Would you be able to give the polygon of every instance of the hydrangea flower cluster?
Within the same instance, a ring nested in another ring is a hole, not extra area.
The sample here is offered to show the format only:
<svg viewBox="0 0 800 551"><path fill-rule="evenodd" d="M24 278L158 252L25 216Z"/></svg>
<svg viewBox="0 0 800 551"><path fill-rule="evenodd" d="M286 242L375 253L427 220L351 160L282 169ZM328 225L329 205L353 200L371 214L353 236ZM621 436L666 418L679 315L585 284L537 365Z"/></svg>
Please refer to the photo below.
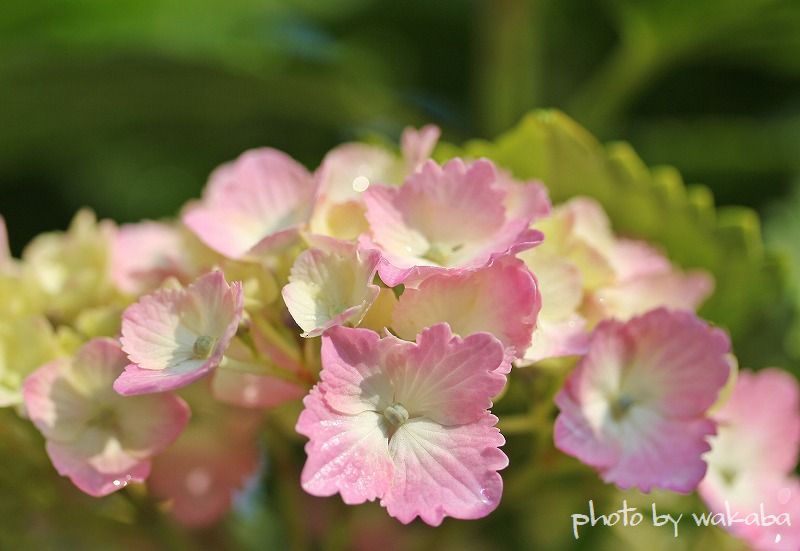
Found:
<svg viewBox="0 0 800 551"><path fill-rule="evenodd" d="M564 383L553 399L558 412L552 427L555 447L593 469L609 484L646 491L699 492L714 511L727 500L744 509L764 500L800 509L795 467L800 439L797 383L782 371L735 374L729 337L694 314L713 289L712 277L701 271L682 271L653 245L615 234L600 204L582 196L552 207L544 182L519 180L487 159L430 160L440 132L428 127L404 132L399 154L377 146L349 143L332 150L314 173L274 148L253 149L213 172L201 200L188 203L177 220L117 226L82 210L66 232L41 235L15 260L8 251L4 224L0 231L0 406L14 407L40 430L54 468L86 493L99 497L144 480L153 496L170 502L175 517L192 526L217 521L260 466L257 439L266 409L289 411L297 432L307 439L300 484L312 496L339 495L347 505L376 500L398 521L439 525L445 517L476 519L490 514L502 502L502 470L509 465L494 405L520 370L559 369ZM741 529L735 533L765 550L773 534Z"/></svg>

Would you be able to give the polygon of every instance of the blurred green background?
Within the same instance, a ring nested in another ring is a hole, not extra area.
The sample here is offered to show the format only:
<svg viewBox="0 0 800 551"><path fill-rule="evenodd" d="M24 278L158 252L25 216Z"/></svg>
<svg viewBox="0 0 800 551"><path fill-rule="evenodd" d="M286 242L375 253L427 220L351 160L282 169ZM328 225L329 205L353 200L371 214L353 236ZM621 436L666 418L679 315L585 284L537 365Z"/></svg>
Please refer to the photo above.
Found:
<svg viewBox="0 0 800 551"><path fill-rule="evenodd" d="M211 168L252 146L275 145L313 167L329 147L373 132L396 137L404 125L434 122L443 127L445 139L458 143L472 137L490 138L517 122L523 113L534 107L558 107L603 140L628 139L648 164L674 164L688 181L709 184L720 204L747 204L762 210L787 194L800 167L800 2L766 0L640 1L532 0L393 0L233 0L224 2L205 0L6 0L0 15L0 211L7 217L15 252L39 231L64 227L77 207L88 204L101 215L125 221L173 214L186 198L198 195Z"/></svg>

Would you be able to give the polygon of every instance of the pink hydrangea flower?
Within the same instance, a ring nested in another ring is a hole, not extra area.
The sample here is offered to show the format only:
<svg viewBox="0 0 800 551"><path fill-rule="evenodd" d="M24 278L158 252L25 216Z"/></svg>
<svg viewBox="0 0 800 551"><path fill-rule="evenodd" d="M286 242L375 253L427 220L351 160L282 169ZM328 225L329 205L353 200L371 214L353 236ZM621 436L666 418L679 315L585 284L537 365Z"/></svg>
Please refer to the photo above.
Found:
<svg viewBox="0 0 800 551"><path fill-rule="evenodd" d="M298 229L308 221L316 192L316 185L310 173L301 165L282 152L267 147L246 152L233 162L219 167L211 176L202 201L188 208L183 215L183 222L210 248L229 258L237 259L282 245L295 238Z"/></svg>
<svg viewBox="0 0 800 551"><path fill-rule="evenodd" d="M455 334L465 336L479 332L488 332L498 338L505 347L508 360L502 365L506 373L511 369L510 360L520 357L529 347L541 304L541 300L535 279L524 263L514 257L504 257L483 268L453 274L445 272L432 275L421 282L417 288L405 288L393 313L392 328L402 339L411 340L426 327L442 322L447 322Z"/></svg>
<svg viewBox="0 0 800 551"><path fill-rule="evenodd" d="M756 549L794 550L800 548L800 526L796 523L800 516L800 483L793 474L800 450L800 388L795 378L788 373L777 369L768 369L757 372L741 371L730 399L713 416L719 427L718 433L711 441L712 449L706 456L709 471L697 490L713 513L726 513L726 507L744 519L749 515L759 514L762 503L767 514L789 513L794 526L760 526L753 524L738 523L728 528L732 533L748 542Z"/></svg>
<svg viewBox="0 0 800 551"><path fill-rule="evenodd" d="M154 497L165 500L167 509L180 524L192 527L206 527L218 521L231 509L237 495L257 472L260 462L258 437L262 416L260 412L231 407L214 402L203 388L193 387L187 398L198 416L176 442L154 460L151 474L146 484Z"/></svg>
<svg viewBox="0 0 800 551"><path fill-rule="evenodd" d="M577 197L556 207L550 216L535 224L547 237L543 245L519 254L539 280L542 296L542 309L532 345L518 364L526 365L551 357L585 354L589 342L589 333L592 327L604 319L614 318L624 320L659 307L675 309L695 310L713 290L713 279L703 271L684 272L674 267L664 255L644 242L617 238L612 230L610 221L600 204L586 197Z"/></svg>
<svg viewBox="0 0 800 551"><path fill-rule="evenodd" d="M726 357L730 348L729 338L720 330L711 328L691 313L658 309L626 322L604 321L595 330L589 352L570 375L555 400L560 412L555 424L555 444L562 451L597 469L604 480L623 488L635 487L647 492L656 487L685 493L693 491L706 473L706 465L701 456L710 449L706 438L714 434L716 425L706 414L728 379L730 367Z"/></svg>
<svg viewBox="0 0 800 551"><path fill-rule="evenodd" d="M282 295L289 312L303 332L302 336L309 337L319 336L330 327L347 323L358 324L377 297L381 288L372 284L381 254L375 250L358 250L354 243L314 235L311 242L312 247L299 255L292 266L288 284L282 289Z"/></svg>
<svg viewBox="0 0 800 551"><path fill-rule="evenodd" d="M488 412L492 397L502 389L506 377L496 372L503 359L503 345L488 333L474 334L463 339L453 336L448 324L438 324L419 333L415 344L389 336L382 338L370 330L334 327L323 336L321 381L306 398L296 430L310 439L305 448L308 456L302 475L302 487L313 495L328 496L339 493L346 504L355 504L378 498L390 514L406 524L418 516L426 523L439 526L445 516L466 519L482 518L497 507L502 493L502 479L497 471L507 466L507 458L499 449L505 440L494 426L498 419Z"/></svg>
<svg viewBox="0 0 800 551"><path fill-rule="evenodd" d="M415 171L430 155L440 135L438 127L430 125L420 129L406 128L401 138L402 150L401 157L383 147L360 143L348 143L335 148L326 155L315 174L318 185L318 193L310 223L312 233L353 240L368 229L361 193L374 183L389 185L400 184L405 176Z"/></svg>
<svg viewBox="0 0 800 551"><path fill-rule="evenodd" d="M384 258L379 267L380 278L389 286L416 282L437 271L483 267L494 258L533 247L543 240L542 233L528 228L536 212L531 201L520 201L528 205L527 212L519 212L517 218L508 216L506 205L508 192L499 184L494 164L484 159L468 165L459 159L454 159L441 166L429 160L399 188L373 186L363 193L371 235L362 235L361 242L365 248L379 248ZM541 192L534 186L520 186L538 198Z"/></svg>
<svg viewBox="0 0 800 551"><path fill-rule="evenodd" d="M159 290L142 298L123 312L121 345L131 361L113 386L122 395L130 395L171 390L185 386L206 375L220 364L225 350L235 333L242 318L243 306L243 293L239 281L228 286L221 271L215 271L202 276L186 288Z"/></svg>
<svg viewBox="0 0 800 551"><path fill-rule="evenodd" d="M188 258L185 252L185 245L177 228L168 224L150 221L145 221L135 224L127 224L120 227L113 237L111 247L111 271L114 282L121 291L135 295L139 295L157 288L164 280L172 276L184 281L190 271Z"/></svg>
<svg viewBox="0 0 800 551"><path fill-rule="evenodd" d="M152 457L162 452L177 438L187 424L190 415L188 407L180 398L170 394L125 398L113 391L112 384L128 362L118 343L114 340L99 338L90 341L79 350L74 358L53 361L38 369L26 379L23 391L27 414L45 437L47 453L59 474L69 477L78 488L91 496L103 496L125 487L130 482L141 482L149 475Z"/></svg>

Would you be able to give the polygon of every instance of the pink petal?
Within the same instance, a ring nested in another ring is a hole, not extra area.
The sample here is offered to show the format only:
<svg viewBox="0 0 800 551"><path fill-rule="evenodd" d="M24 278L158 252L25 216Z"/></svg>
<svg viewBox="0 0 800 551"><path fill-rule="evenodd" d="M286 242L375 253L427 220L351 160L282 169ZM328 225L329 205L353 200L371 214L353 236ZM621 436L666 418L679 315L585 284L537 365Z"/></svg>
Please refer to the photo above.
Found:
<svg viewBox="0 0 800 551"><path fill-rule="evenodd" d="M23 385L23 394L27 415L46 438L60 438L68 441L77 437L92 414L90 401L64 378L70 367L70 359L60 359L49 363L41 367L28 376Z"/></svg>
<svg viewBox="0 0 800 551"><path fill-rule="evenodd" d="M608 216L601 205L596 200L586 197L578 196L559 206L558 210L564 213L570 226L570 233L576 238L605 256L610 256L615 246L615 240Z"/></svg>
<svg viewBox="0 0 800 551"><path fill-rule="evenodd" d="M800 479L795 475L773 475L761 475L733 481L737 493L731 493L730 489L723 486L712 487L707 479L700 485L699 493L708 506L710 513L726 515L728 511L743 521L754 515L760 519L758 523L739 522L723 528L746 542L754 549L760 551L794 551L800 548L800 528L796 521L800 514ZM760 521L762 507L765 515L784 516L779 526L773 518L771 525ZM785 524L787 515L791 525Z"/></svg>
<svg viewBox="0 0 800 551"><path fill-rule="evenodd" d="M433 125L426 125L418 130L411 127L404 128L401 138L401 148L408 167L412 171L416 170L422 163L429 159L439 139L441 132L437 126Z"/></svg>
<svg viewBox="0 0 800 551"><path fill-rule="evenodd" d="M727 382L730 370L726 356L730 350L730 340L723 331L711 327L691 313L658 309L633 320L626 327L626 339L636 345L631 360L637 371L636 377L642 377L642 384L656 386L659 395L653 397L652 403L658 406L663 413L684 418L704 414L716 400L719 391Z"/></svg>
<svg viewBox="0 0 800 551"><path fill-rule="evenodd" d="M529 365L546 359L577 355L585 355L589 348L590 338L586 325L586 321L578 315L574 315L565 321L554 323L543 320L539 321L538 325L532 337L532 344L525 353L523 360L519 361L519 365Z"/></svg>
<svg viewBox="0 0 800 551"><path fill-rule="evenodd" d="M207 245L216 251L230 258L241 258L255 248L259 250L281 245L294 236L298 228L308 220L316 189L314 180L304 167L283 153L269 148L247 151L231 164L224 165L212 174L202 202L191 207L183 213L183 222Z"/></svg>
<svg viewBox="0 0 800 551"><path fill-rule="evenodd" d="M172 394L158 394L121 399L118 411L118 419L121 441L126 450L135 457L143 457L156 455L162 452L177 439L187 426L191 415L189 407L184 400Z"/></svg>
<svg viewBox="0 0 800 551"><path fill-rule="evenodd" d="M494 426L498 418L485 412L477 421L466 425L446 427L424 419L413 419L400 427L390 442L390 452L395 465L394 476L388 492L380 501L391 515L406 524L418 516L425 522L437 527L446 515L461 519L474 519L486 516L498 506L502 494L503 482L497 471L506 467L509 461L499 447L504 444L504 438Z"/></svg>
<svg viewBox="0 0 800 551"><path fill-rule="evenodd" d="M324 204L339 203L354 200L360 200L361 194L353 188L353 180L360 176L367 178L372 183L390 183L389 179L397 169L397 158L389 151L381 147L359 143L349 143L337 147L327 153L315 175L318 182L319 194L318 200Z"/></svg>
<svg viewBox="0 0 800 551"><path fill-rule="evenodd" d="M512 356L521 356L530 344L541 302L535 279L522 262L513 258L505 258L481 269L456 273L441 273L432 275L421 282L417 288L405 288L393 313L392 327L401 338L411 340L426 327L442 322L447 322L455 334L465 336L479 332L491 333L507 348Z"/></svg>
<svg viewBox="0 0 800 551"><path fill-rule="evenodd" d="M319 375L326 394L325 402L336 411L346 414L356 414L366 411L380 411L391 404L387 402L393 391L388 377L383 371L384 353L393 343L383 343L375 332L367 329L352 329L338 326L330 329L322 338L321 354L323 370Z"/></svg>
<svg viewBox="0 0 800 551"><path fill-rule="evenodd" d="M665 273L657 273L641 276L597 290L592 296L588 307L591 317L598 319L613 317L624 320L659 307L667 307L673 309L696 310L713 291L714 281L706 272L697 271L684 274L678 271L673 270Z"/></svg>
<svg viewBox="0 0 800 551"><path fill-rule="evenodd" d="M625 449L618 462L606 469L601 469L601 474L604 481L613 483L622 489L635 488L647 493L655 487L688 494L695 490L705 475L707 467L701 455L711 449L707 438L715 433L715 423L705 419L689 421L652 420L642 415L646 430L636 437L635 446Z"/></svg>
<svg viewBox="0 0 800 551"><path fill-rule="evenodd" d="M27 378L23 386L23 393L27 414L46 438L58 441L71 441L82 432L87 422L95 413L94 409L97 402L113 402L118 398L112 390L113 381L123 369L126 359L117 341L103 338L95 338L79 349L74 359L59 359L40 367Z"/></svg>
<svg viewBox="0 0 800 551"><path fill-rule="evenodd" d="M724 462L726 467L738 471L751 471L768 475L783 475L793 470L797 464L800 447L800 389L794 376L782 370L772 368L754 372L744 370L740 371L732 394L724 406L712 415L721 426L718 437L713 441L714 453L708 460L713 463L715 458Z"/></svg>
<svg viewBox="0 0 800 551"><path fill-rule="evenodd" d="M59 474L66 476L81 490L91 496L100 497L107 495L123 488L129 483L145 481L150 472L150 460L139 461L124 455L112 458L121 462L122 468L116 471L102 471L92 465L81 451L70 446L48 441L46 447L48 455Z"/></svg>
<svg viewBox="0 0 800 551"><path fill-rule="evenodd" d="M118 289L126 293L138 295L156 289L167 277L174 277L180 280L186 279L190 270L189 263L185 250L186 246L179 231L171 225L158 222L144 221L137 224L126 224L120 227L114 235L111 245L111 276Z"/></svg>
<svg viewBox="0 0 800 551"><path fill-rule="evenodd" d="M383 366L394 388L394 401L402 404L414 416L420 415L438 423L450 425L474 422L491 406L491 398L499 393L505 385L506 377L497 371L504 361L504 351L501 343L489 333L475 333L463 339L453 335L447 323L440 323L424 330L417 336L416 344L403 342L393 337L386 337L381 344L397 341L397 348L389 351Z"/></svg>
<svg viewBox="0 0 800 551"><path fill-rule="evenodd" d="M457 424L470 422L479 417L491 404L491 398L501 391L505 383L505 376L496 372L504 362L504 351L500 342L488 333L473 334L463 340L453 335L448 325L443 323L426 329L418 335L416 345L390 336L380 339L373 331L340 327L332 328L323 338L322 353L323 369L321 377L326 403L340 413L355 414L367 411L382 411L394 402L399 402L414 416L422 415L444 424Z"/></svg>
<svg viewBox="0 0 800 551"><path fill-rule="evenodd" d="M384 495L391 483L392 465L388 450L388 435L381 415L370 410L354 415L339 414L325 404L325 394L316 386L304 400L305 407L298 420L296 430L310 439L306 446L307 460L303 470L301 480L303 488L312 495L327 496L340 493L344 502L348 504L362 503Z"/></svg>
<svg viewBox="0 0 800 551"><path fill-rule="evenodd" d="M123 396L130 396L165 392L182 388L204 377L218 366L221 359L221 354L219 358L212 357L204 362L183 362L179 368L172 368L156 371L141 368L135 364L129 364L121 375L116 380L113 387L116 392Z"/></svg>
<svg viewBox="0 0 800 551"><path fill-rule="evenodd" d="M662 254L646 242L624 239L617 239L610 260L619 280L624 281L646 275L669 272L672 268L668 259Z"/></svg>
<svg viewBox="0 0 800 551"><path fill-rule="evenodd" d="M499 169L496 185L507 193L505 203L506 213L509 218L529 218L533 222L540 219L545 218L551 214L552 207L547 189L539 180L532 180L524 182L518 181L507 171Z"/></svg>

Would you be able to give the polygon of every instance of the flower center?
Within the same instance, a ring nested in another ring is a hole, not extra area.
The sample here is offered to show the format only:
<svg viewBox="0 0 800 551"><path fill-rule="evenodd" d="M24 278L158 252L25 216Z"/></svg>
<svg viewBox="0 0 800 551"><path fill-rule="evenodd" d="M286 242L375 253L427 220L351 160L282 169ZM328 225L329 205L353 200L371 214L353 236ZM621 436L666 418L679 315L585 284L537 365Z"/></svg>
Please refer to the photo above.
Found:
<svg viewBox="0 0 800 551"><path fill-rule="evenodd" d="M95 415L89 420L87 424L92 427L111 432L118 432L119 426L117 416L115 410L110 407L103 407L95 413Z"/></svg>
<svg viewBox="0 0 800 551"><path fill-rule="evenodd" d="M212 336L203 335L197 338L194 343L192 349L193 357L196 359L204 359L208 358L212 351L216 340Z"/></svg>
<svg viewBox="0 0 800 551"><path fill-rule="evenodd" d="M720 476L725 484L729 486L733 485L737 477L737 473L734 469L730 468L724 468L719 471Z"/></svg>
<svg viewBox="0 0 800 551"><path fill-rule="evenodd" d="M612 400L610 407L612 419L618 422L622 420L626 415L635 402L635 400L629 395L624 393Z"/></svg>
<svg viewBox="0 0 800 551"><path fill-rule="evenodd" d="M446 266L451 255L459 251L464 246L460 244L453 246L451 246L434 243L429 246L423 257L441 266Z"/></svg>
<svg viewBox="0 0 800 551"><path fill-rule="evenodd" d="M383 412L384 417L388 420L391 425L396 428L408 421L409 417L409 413L403 405L399 403L394 403L386 408Z"/></svg>

